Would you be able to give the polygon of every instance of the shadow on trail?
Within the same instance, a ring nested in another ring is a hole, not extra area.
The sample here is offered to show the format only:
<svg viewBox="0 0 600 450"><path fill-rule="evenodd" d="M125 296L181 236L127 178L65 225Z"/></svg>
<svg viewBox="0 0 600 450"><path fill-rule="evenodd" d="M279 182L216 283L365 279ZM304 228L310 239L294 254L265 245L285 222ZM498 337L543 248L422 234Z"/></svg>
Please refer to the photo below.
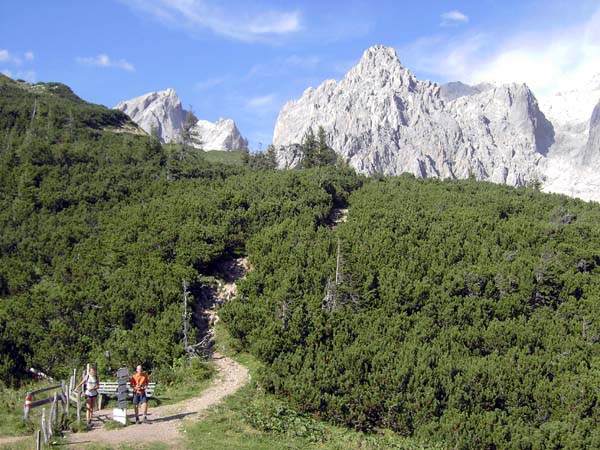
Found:
<svg viewBox="0 0 600 450"><path fill-rule="evenodd" d="M169 421L182 419L190 415L193 415L198 413L194 411L192 412L187 412L159 418L151 420L150 424Z"/></svg>

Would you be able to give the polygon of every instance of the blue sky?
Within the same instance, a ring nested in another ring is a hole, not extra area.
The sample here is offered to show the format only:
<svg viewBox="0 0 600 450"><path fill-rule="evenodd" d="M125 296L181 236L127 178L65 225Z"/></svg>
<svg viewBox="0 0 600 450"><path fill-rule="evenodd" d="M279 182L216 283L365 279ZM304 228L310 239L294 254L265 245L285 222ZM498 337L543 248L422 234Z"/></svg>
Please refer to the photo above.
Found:
<svg viewBox="0 0 600 450"><path fill-rule="evenodd" d="M357 62L366 48L377 43L395 47L403 64L419 77L441 82L453 80L527 82L538 95L547 94L584 81L600 71L600 3L596 1L532 0L422 1L290 1L138 0L90 0L18 1L2 0L0 4L0 72L30 81L59 81L67 84L84 99L109 106L148 92L172 87L177 91L185 107L191 105L198 117L213 121L220 117L233 118L253 149L265 148L270 142L278 111L286 101L299 97L305 89L330 78L339 79Z"/></svg>

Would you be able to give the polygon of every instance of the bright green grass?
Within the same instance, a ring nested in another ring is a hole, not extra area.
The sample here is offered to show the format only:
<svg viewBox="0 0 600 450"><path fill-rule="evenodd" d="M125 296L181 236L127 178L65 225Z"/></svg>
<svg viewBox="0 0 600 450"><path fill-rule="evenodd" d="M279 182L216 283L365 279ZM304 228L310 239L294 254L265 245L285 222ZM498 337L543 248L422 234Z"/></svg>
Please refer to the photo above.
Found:
<svg viewBox="0 0 600 450"><path fill-rule="evenodd" d="M0 382L0 436L17 436L30 434L33 430L33 425L24 423L23 416L24 401L26 392L41 389L53 385L46 382L42 382L36 383L32 382L24 385L18 389L11 389L6 387ZM34 408L30 410L29 416L32 423L38 423L40 417L42 408ZM35 399L42 399L49 395L48 393L43 393Z"/></svg>
<svg viewBox="0 0 600 450"><path fill-rule="evenodd" d="M242 151L232 151L210 150L202 150L190 149L190 151L199 153L206 161L213 163L219 163L231 165L242 165ZM177 152L179 148L179 144L163 144L163 147L169 152Z"/></svg>
<svg viewBox="0 0 600 450"><path fill-rule="evenodd" d="M222 151L213 150L209 151L206 151L203 155L206 161L211 162L216 162L225 164L236 165L242 165L242 152L238 151Z"/></svg>

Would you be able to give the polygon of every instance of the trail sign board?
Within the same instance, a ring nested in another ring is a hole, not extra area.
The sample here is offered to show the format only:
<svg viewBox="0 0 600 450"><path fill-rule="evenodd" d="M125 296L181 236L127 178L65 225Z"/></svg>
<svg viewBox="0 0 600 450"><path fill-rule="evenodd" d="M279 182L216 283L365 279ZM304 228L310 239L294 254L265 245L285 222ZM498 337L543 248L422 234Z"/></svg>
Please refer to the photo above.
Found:
<svg viewBox="0 0 600 450"><path fill-rule="evenodd" d="M118 369L117 374L117 378L118 388L117 386L118 397L117 399L119 408L125 410L127 405L128 393L127 385L128 379L128 369L126 367Z"/></svg>

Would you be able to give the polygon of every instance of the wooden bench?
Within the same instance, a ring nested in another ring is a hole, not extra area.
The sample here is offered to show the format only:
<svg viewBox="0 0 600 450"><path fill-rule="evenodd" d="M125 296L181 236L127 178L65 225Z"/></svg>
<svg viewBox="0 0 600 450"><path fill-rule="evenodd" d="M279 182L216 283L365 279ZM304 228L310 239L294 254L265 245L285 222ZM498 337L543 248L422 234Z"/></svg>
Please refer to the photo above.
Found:
<svg viewBox="0 0 600 450"><path fill-rule="evenodd" d="M118 393L117 391L118 385L118 381L100 381L98 389L99 399L98 404L98 408L101 409L103 395L116 397ZM155 387L156 389L156 383L150 381L146 389L146 396L149 398L154 397ZM133 397L133 392L130 383L127 383L128 395L129 397Z"/></svg>

